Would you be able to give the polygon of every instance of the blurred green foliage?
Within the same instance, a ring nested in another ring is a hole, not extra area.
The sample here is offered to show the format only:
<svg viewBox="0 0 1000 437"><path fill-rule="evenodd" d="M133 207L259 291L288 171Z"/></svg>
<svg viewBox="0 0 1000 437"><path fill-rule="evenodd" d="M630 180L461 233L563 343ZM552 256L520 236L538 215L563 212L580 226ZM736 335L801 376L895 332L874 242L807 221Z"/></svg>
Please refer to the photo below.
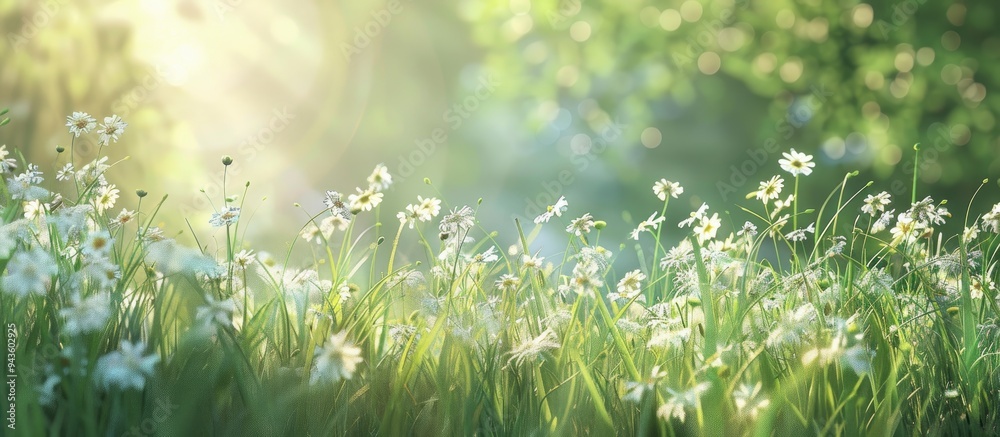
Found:
<svg viewBox="0 0 1000 437"><path fill-rule="evenodd" d="M601 132L615 119L628 126L619 150L604 156L626 182L637 172L645 177L634 182L645 191L652 180L664 176L695 182L694 194L718 194L707 199L731 201L756 188L756 183L774 172L740 170L740 166L771 144L782 151L794 148L816 155L821 167L836 169L818 172L835 181L854 168L866 169L861 178L879 179L899 199L909 199L913 143L924 143L921 195L932 194L962 205L984 178L1000 173L995 113L1000 101L991 91L1000 63L1000 40L995 30L995 2L858 1L778 1L746 0L698 1L506 0L462 3L459 8L478 44L486 48L483 67L506 80L498 92L503 98L528 103L529 123L539 135L560 118L560 109L567 108L574 117L573 128L591 135ZM813 180L804 194L824 198L830 185ZM564 157L578 153L571 140L555 143ZM778 155L770 153L764 169L776 172ZM726 195L724 185L735 186L737 196ZM643 144L653 150L641 153Z"/></svg>

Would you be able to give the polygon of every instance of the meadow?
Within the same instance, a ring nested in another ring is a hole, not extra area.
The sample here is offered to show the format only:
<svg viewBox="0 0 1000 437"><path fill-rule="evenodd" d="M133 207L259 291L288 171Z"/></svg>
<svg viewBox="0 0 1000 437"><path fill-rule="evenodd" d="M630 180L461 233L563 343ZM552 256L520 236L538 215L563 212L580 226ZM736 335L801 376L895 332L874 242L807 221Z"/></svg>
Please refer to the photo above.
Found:
<svg viewBox="0 0 1000 437"><path fill-rule="evenodd" d="M242 208L254 185L228 183L222 198L214 199L213 235L187 234L197 242L190 247L175 241L185 223L161 231L156 213L171 206L170 197L117 186L107 179L128 161L110 161L107 153L128 138L124 119L75 113L66 118L68 148L60 148L56 163L30 164L11 147L0 147L0 319L6 330L4 435L663 435L833 435L1000 435L1000 333L996 278L1000 204L953 205L921 195L916 173L909 198L894 197L852 172L835 181L812 179L813 156L792 149L782 153L780 174L767 177L728 210L705 204L680 223L665 222L666 210L688 193L668 175L645 175L663 207L631 229L616 228L562 197L531 222L514 221L505 229L482 229L477 219L478 201L451 203L425 178L426 193L401 211L381 211L393 175L381 164L356 188L327 192L324 204L297 206L310 213L283 248L256 247L244 240L250 221ZM90 163L77 163L72 144L84 135L97 137L102 154ZM830 187L820 209L799 209L799 184ZM543 257L537 240L541 231L562 233L565 245L560 255ZM607 233L629 237L630 244L607 248L600 243ZM935 228L952 221L964 223L962 235L943 235ZM636 250L639 264L624 267L617 257ZM312 263L294 262L293 252L306 247ZM665 245L667 233L685 235L678 245ZM984 179L980 191L995 193L998 185ZM908 155L920 169L918 145ZM234 159L224 156L218 165L228 169Z"/></svg>

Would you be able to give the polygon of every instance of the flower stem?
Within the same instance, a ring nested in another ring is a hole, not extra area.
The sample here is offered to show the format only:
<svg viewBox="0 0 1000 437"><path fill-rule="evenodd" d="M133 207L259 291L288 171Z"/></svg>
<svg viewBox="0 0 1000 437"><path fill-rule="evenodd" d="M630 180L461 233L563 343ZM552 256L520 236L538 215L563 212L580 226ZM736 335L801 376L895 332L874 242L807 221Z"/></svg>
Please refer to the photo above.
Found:
<svg viewBox="0 0 1000 437"><path fill-rule="evenodd" d="M913 176L911 196L911 204L916 203L916 199L917 195L916 193L917 189L918 171L920 143L916 143L913 147L915 152L914 159Z"/></svg>

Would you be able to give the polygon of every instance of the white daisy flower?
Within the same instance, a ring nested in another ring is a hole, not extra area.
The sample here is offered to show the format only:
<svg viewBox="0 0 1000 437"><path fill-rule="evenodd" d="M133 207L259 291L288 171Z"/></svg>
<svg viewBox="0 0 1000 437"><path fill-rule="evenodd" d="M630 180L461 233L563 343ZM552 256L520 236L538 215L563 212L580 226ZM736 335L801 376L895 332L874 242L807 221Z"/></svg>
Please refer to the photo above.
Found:
<svg viewBox="0 0 1000 437"><path fill-rule="evenodd" d="M876 195L868 195L864 200L865 205L861 207L862 212L866 213L872 216L875 216L877 212L885 212L885 207L891 203L889 192L884 191Z"/></svg>
<svg viewBox="0 0 1000 437"><path fill-rule="evenodd" d="M113 208L119 196L120 191L119 191L114 184L101 186L97 188L93 202L94 206L98 213L102 213L107 210Z"/></svg>
<svg viewBox="0 0 1000 437"><path fill-rule="evenodd" d="M103 258L108 255L112 247L113 241L110 235L107 231L99 231L89 233L87 238L82 247L82 253L89 257L94 257Z"/></svg>
<svg viewBox="0 0 1000 437"><path fill-rule="evenodd" d="M58 273L56 262L48 252L38 248L15 253L6 266L7 273L0 282L0 289L6 292L22 298L32 294L44 295L51 284L52 276Z"/></svg>
<svg viewBox="0 0 1000 437"><path fill-rule="evenodd" d="M896 224L890 231L893 237L891 244L894 245L904 241L911 243L917 239L919 233L918 230L923 227L911 217L907 212L899 213Z"/></svg>
<svg viewBox="0 0 1000 437"><path fill-rule="evenodd" d="M131 211L123 208L121 212L113 219L111 224L113 228L115 228L126 225L135 219L137 215L135 211Z"/></svg>
<svg viewBox="0 0 1000 437"><path fill-rule="evenodd" d="M401 211L397 213L397 217L400 221L402 225L408 225L409 229L414 229L415 224L418 219L420 219L421 215L419 211L419 206L411 204L406 206L405 211Z"/></svg>
<svg viewBox="0 0 1000 437"><path fill-rule="evenodd" d="M350 223L350 220L340 215L333 215L323 219L320 224L320 228L324 235L331 236L334 230L339 230L341 231L346 230Z"/></svg>
<svg viewBox="0 0 1000 437"><path fill-rule="evenodd" d="M640 232L647 231L652 232L652 230L656 230L661 222L665 220L665 217L656 217L657 213L655 211L650 217L645 220L641 221L635 229L631 232L630 237L634 240L638 240Z"/></svg>
<svg viewBox="0 0 1000 437"><path fill-rule="evenodd" d="M69 129L69 132L76 137L80 137L81 135L89 133L96 125L96 120L86 112L73 112L73 114L67 117L67 121L66 125Z"/></svg>
<svg viewBox="0 0 1000 437"><path fill-rule="evenodd" d="M123 340L118 351L111 352L99 358L95 370L95 376L99 385L108 390L113 386L122 390L133 389L142 390L145 386L146 379L153 376L154 367L161 360L155 353L151 355L145 355L146 344L142 342L133 343L127 340Z"/></svg>
<svg viewBox="0 0 1000 437"><path fill-rule="evenodd" d="M754 193L756 198L761 201L766 202L772 199L776 199L779 197L783 187L784 180L776 175L771 177L768 181L764 181L760 182L759 189Z"/></svg>
<svg viewBox="0 0 1000 437"><path fill-rule="evenodd" d="M351 379L357 367L363 360L361 356L361 349L346 341L347 331L342 331L332 335L324 346L316 349L310 384L335 383L343 379Z"/></svg>
<svg viewBox="0 0 1000 437"><path fill-rule="evenodd" d="M717 213L713 213L712 217L703 216L699 225L694 228L694 231L697 236L699 243L703 243L708 240L715 238L717 232L721 225L721 221L719 218Z"/></svg>
<svg viewBox="0 0 1000 437"><path fill-rule="evenodd" d="M45 205L37 199L24 203L23 207L24 217L29 220L34 220L45 215L46 211Z"/></svg>
<svg viewBox="0 0 1000 437"><path fill-rule="evenodd" d="M388 171L387 167L383 164L379 163L375 168L372 174L366 179L369 183L369 190L376 191L382 191L388 188L392 182L392 178Z"/></svg>
<svg viewBox="0 0 1000 437"><path fill-rule="evenodd" d="M561 196L554 205L551 205L546 208L546 211L534 219L534 223L538 224L541 223L546 223L554 216L561 216L564 211L568 208L568 203L565 198L565 196Z"/></svg>
<svg viewBox="0 0 1000 437"><path fill-rule="evenodd" d="M236 305L232 298L219 301L209 294L206 298L206 304L198 307L196 311L195 319L206 326L217 325L224 327L232 326L232 314L236 309Z"/></svg>
<svg viewBox="0 0 1000 437"><path fill-rule="evenodd" d="M590 232L591 228L595 225L592 215L587 213L582 216L574 220L567 226L566 231L577 236L581 236Z"/></svg>
<svg viewBox="0 0 1000 437"><path fill-rule="evenodd" d="M230 226L238 222L241 208L237 207L228 206L223 208L220 212L213 213L209 223L215 227Z"/></svg>
<svg viewBox="0 0 1000 437"><path fill-rule="evenodd" d="M785 235L787 239L793 242L798 242L806 240L806 233L815 233L815 229L814 224L810 224L807 228L795 230Z"/></svg>
<svg viewBox="0 0 1000 437"><path fill-rule="evenodd" d="M641 291L641 282L646 279L646 275L637 269L627 273L617 284L617 291L625 300L630 300Z"/></svg>
<svg viewBox="0 0 1000 437"><path fill-rule="evenodd" d="M653 184L653 193L662 201L666 201L667 196L676 198L685 191L684 190L679 183L669 181L665 179L661 179Z"/></svg>
<svg viewBox="0 0 1000 437"><path fill-rule="evenodd" d="M118 142L119 136L123 134L127 125L118 115L112 115L112 116L104 118L104 122L98 130L99 134L99 145L108 146L111 141Z"/></svg>
<svg viewBox="0 0 1000 437"><path fill-rule="evenodd" d="M324 203L333 215L341 217L347 221L351 220L352 216L350 209L342 200L342 196L339 192L333 191L327 191L325 195Z"/></svg>
<svg viewBox="0 0 1000 437"><path fill-rule="evenodd" d="M378 206L381 202L384 194L371 189L363 190L361 188L357 188L357 194L351 194L348 198L352 213L371 210Z"/></svg>
<svg viewBox="0 0 1000 437"><path fill-rule="evenodd" d="M324 241L324 239L320 229L317 225L312 222L306 224L302 230L299 235L305 242L310 243L314 242L321 245Z"/></svg>
<svg viewBox="0 0 1000 437"><path fill-rule="evenodd" d="M525 253L522 258L522 265L526 268L534 269L538 270L542 269L544 258L539 256L537 257L533 257Z"/></svg>
<svg viewBox="0 0 1000 437"><path fill-rule="evenodd" d="M502 291L510 292L516 290L520 285L520 280L517 276L510 274L504 274L494 283L495 287Z"/></svg>
<svg viewBox="0 0 1000 437"><path fill-rule="evenodd" d="M784 158L779 160L780 167L794 176L803 175L807 176L812 173L812 168L815 164L812 160L814 156L798 152L791 148L790 153L783 153Z"/></svg>
<svg viewBox="0 0 1000 437"><path fill-rule="evenodd" d="M16 162L13 158L8 158L9 154L6 148L6 145L0 145L0 173L6 173L11 172L17 167Z"/></svg>
<svg viewBox="0 0 1000 437"><path fill-rule="evenodd" d="M62 309L58 312L66 321L63 327L64 332L70 335L82 334L103 330L112 313L110 293L101 292L81 300L78 294L72 296L72 306Z"/></svg>
<svg viewBox="0 0 1000 437"><path fill-rule="evenodd" d="M56 181L67 181L71 179L75 176L75 171L74 167L72 163L67 163L56 173Z"/></svg>
<svg viewBox="0 0 1000 437"><path fill-rule="evenodd" d="M432 197L430 198L424 198L418 195L417 197L418 203L418 207L417 211L420 216L420 221L428 221L438 216L441 210L441 200Z"/></svg>
<svg viewBox="0 0 1000 437"><path fill-rule="evenodd" d="M244 271L251 265L256 261L256 256L252 250L242 250L235 254L233 258L233 265L237 268Z"/></svg>
<svg viewBox="0 0 1000 437"><path fill-rule="evenodd" d="M691 226L694 222L702 219L705 215L707 213L708 207L707 203L703 203L698 209L690 214L689 218L682 221L678 224L679 228L687 227Z"/></svg>

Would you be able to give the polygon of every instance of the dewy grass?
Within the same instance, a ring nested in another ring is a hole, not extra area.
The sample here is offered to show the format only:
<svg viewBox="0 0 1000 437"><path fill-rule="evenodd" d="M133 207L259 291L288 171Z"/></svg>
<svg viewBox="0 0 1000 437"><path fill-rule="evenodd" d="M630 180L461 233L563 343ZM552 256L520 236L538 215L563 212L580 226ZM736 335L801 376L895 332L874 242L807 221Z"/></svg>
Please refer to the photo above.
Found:
<svg viewBox="0 0 1000 437"><path fill-rule="evenodd" d="M675 228L663 218L669 199L683 195L681 184L651 176L662 207L629 231L573 208L572 199L560 198L525 230L519 221L498 233L480 227L476 208L420 196L390 221L378 220L392 176L382 165L352 194L329 191L323 205L304 205L305 221L287 249L276 256L244 239L249 220L242 213L248 192L215 200L211 223L222 240L195 235L196 249L183 246L152 225L168 198L150 204L138 190L135 210L113 211L121 192L104 177L114 166L105 155L87 164L74 161L77 136L97 134L101 153L112 152L128 126L114 115L102 123L82 112L68 117L72 147L49 169L41 169L0 146L0 316L7 329L9 389L4 435L464 435L997 435L1000 431L1000 333L995 269L1000 249L1000 206L967 205L963 234L943 237L936 229L952 217L944 203L912 194L909 204L893 204L891 196L844 175L816 212L797 192L798 184L811 184L812 156L791 150L778 163L786 174L770 176L734 210L715 212L705 204ZM600 244L604 233L632 241L642 262L632 267ZM565 253L546 261L536 239L543 232L565 235ZM787 175L795 179L793 196L781 197ZM313 262L293 263L300 252L312 253ZM684 236L673 248L664 241L677 232ZM724 226L719 213L734 220L734 230Z"/></svg>

